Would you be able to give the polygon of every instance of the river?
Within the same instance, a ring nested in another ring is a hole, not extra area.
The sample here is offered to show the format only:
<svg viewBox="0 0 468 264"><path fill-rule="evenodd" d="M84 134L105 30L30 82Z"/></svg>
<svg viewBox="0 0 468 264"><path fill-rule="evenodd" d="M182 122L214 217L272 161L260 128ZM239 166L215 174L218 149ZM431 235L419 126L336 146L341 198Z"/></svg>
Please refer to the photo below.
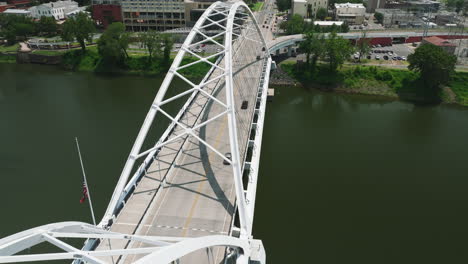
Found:
<svg viewBox="0 0 468 264"><path fill-rule="evenodd" d="M262 239L266 247L268 263L465 263L468 256L468 108L449 106L420 107L407 103L366 96L337 94L308 91L298 87L276 88L275 101L267 105L254 227L254 237ZM61 221L91 221L88 207L80 203L82 178L74 142L75 135L79 138L97 218L102 216L129 151L162 79L133 76L98 76L93 74L64 72L52 67L32 65L0 64L0 203L0 237L42 224Z"/></svg>

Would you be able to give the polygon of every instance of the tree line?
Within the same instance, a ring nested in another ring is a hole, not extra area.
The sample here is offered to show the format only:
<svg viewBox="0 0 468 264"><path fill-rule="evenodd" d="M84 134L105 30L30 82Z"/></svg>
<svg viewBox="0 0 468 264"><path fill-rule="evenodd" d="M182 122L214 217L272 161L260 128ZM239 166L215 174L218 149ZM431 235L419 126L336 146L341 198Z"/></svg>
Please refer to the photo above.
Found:
<svg viewBox="0 0 468 264"><path fill-rule="evenodd" d="M152 31L142 32L138 34L134 34L125 31L125 26L121 22L117 22L110 24L97 41L97 49L101 60L100 64L125 67L130 57L128 53L128 49L131 43L139 43L146 51L148 55L145 63L149 66L157 63L163 66L168 66L170 62L170 54L174 43L170 35ZM69 19L63 24L63 28L61 34L63 40L68 41L75 41L79 43L81 47L81 55L85 55L86 51L86 42L91 42L94 34L96 30L94 22L85 13L80 13L76 16Z"/></svg>
<svg viewBox="0 0 468 264"><path fill-rule="evenodd" d="M312 23L305 22L301 16L296 14L292 16L290 20L282 22L279 27L284 30L287 35L300 34L306 32L324 33L333 32L344 33L349 32L349 25L345 22L340 26L333 24L333 26L323 27L319 25L315 25Z"/></svg>
<svg viewBox="0 0 468 264"><path fill-rule="evenodd" d="M24 40L33 35L52 36L56 35L59 30L59 27L53 17L49 17L43 16L37 21L36 21L29 17L23 16L12 15L4 14L0 14L0 37L4 37L9 45L15 44L18 40Z"/></svg>
<svg viewBox="0 0 468 264"><path fill-rule="evenodd" d="M303 79L310 80L317 77L322 74L326 74L331 78L336 77L340 66L357 50L359 53L359 62L361 57L367 55L371 48L365 31L353 47L349 41L338 36L336 32L329 33L327 37L323 34L310 31L304 34L304 39L300 44L299 48L305 55L306 59L305 64L300 70ZM448 84L455 72L456 56L448 53L442 48L431 44L423 44L416 48L415 53L408 55L408 60L409 64L408 68L417 74L416 80L407 80L406 84L408 89L419 98L427 102L440 101L440 97L443 86ZM319 68L318 61L324 61L326 66L326 71ZM320 69L320 73L316 70Z"/></svg>

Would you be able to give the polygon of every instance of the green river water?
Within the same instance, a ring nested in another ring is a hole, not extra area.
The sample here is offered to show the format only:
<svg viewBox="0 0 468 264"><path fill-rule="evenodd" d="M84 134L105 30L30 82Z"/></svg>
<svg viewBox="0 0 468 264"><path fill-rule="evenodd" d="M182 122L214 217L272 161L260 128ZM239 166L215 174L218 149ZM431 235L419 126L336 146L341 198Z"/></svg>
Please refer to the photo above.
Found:
<svg viewBox="0 0 468 264"><path fill-rule="evenodd" d="M468 108L445 106L420 107L407 103L357 95L346 95L308 91L298 87L277 88L274 102L267 105L255 215L254 236L263 240L267 253L267 263L373 263L467 263L468 257ZM98 76L93 74L64 72L52 67L32 65L0 64L0 237L43 224L61 221L91 221L87 206L79 203L82 179L73 137L79 137L97 218L102 216L130 149L162 79L131 76Z"/></svg>

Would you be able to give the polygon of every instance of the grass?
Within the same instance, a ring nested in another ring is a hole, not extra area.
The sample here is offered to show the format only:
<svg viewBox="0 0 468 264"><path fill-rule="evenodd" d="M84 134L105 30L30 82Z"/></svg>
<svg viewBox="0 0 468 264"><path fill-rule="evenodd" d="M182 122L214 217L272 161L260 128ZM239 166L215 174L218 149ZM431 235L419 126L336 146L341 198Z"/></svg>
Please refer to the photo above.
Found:
<svg viewBox="0 0 468 264"><path fill-rule="evenodd" d="M306 83L313 87L314 86L327 90L336 89L340 91L352 93L371 94L378 94L392 97L396 97L398 92L402 87L405 80L414 79L415 73L405 70L381 68L373 66L361 66L353 67L349 66L341 68L336 72L330 72L325 64L319 64L315 71L307 70L303 67L298 67L293 63L281 64L282 69L286 71L291 76L298 80L302 83Z"/></svg>
<svg viewBox="0 0 468 264"><path fill-rule="evenodd" d="M0 63L16 63L16 56L4 56L0 55Z"/></svg>
<svg viewBox="0 0 468 264"><path fill-rule="evenodd" d="M347 93L354 93L374 95L380 95L420 103L431 103L442 100L444 102L453 102L445 89L438 95L426 87L422 80L419 79L419 74L405 69L391 69L383 67L369 66L347 66L340 69L336 72L330 72L327 68L325 64L319 64L314 71L306 69L305 65L298 66L293 62L279 64L281 68L292 77L299 81L307 87L331 91L335 91ZM468 73L462 72L456 72L448 85L455 96L455 102L468 107Z"/></svg>
<svg viewBox="0 0 468 264"><path fill-rule="evenodd" d="M156 58L150 61L149 56L143 53L129 53L129 58L126 58L124 62L116 63L111 63L103 61L98 52L97 47L88 47L84 54L79 50L75 50L64 53L62 62L64 67L70 70L94 72L128 74L159 75L167 73L169 66L172 62L173 58L172 55L168 64L164 64L162 58ZM181 73L186 77L192 77L194 78L203 77L211 67L208 63L198 63L179 71ZM180 65L184 65L195 61L197 59L193 57L184 57Z"/></svg>
<svg viewBox="0 0 468 264"><path fill-rule="evenodd" d="M31 52L34 54L35 54L51 56L63 55L66 51L64 50L35 50Z"/></svg>
<svg viewBox="0 0 468 264"><path fill-rule="evenodd" d="M256 11L260 11L262 8L264 4L264 2L258 2L254 4L253 5L251 8L251 10L255 12Z"/></svg>
<svg viewBox="0 0 468 264"><path fill-rule="evenodd" d="M8 46L2 45L0 45L0 53L11 52L16 52L19 48L20 45L17 42L16 44Z"/></svg>
<svg viewBox="0 0 468 264"><path fill-rule="evenodd" d="M452 89L451 90L455 93L457 102L462 105L468 106L468 73L466 72L456 72L453 77L448 86Z"/></svg>

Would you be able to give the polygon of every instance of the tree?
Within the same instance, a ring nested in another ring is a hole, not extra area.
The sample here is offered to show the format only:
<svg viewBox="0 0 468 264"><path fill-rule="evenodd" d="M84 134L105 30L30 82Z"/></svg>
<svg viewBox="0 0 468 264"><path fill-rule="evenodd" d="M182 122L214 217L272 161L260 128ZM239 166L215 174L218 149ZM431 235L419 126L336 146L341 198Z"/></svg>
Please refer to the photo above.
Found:
<svg viewBox="0 0 468 264"><path fill-rule="evenodd" d="M456 1L455 6L455 10L458 14L460 12L467 3L466 4L464 0L458 0L459 1Z"/></svg>
<svg viewBox="0 0 468 264"><path fill-rule="evenodd" d="M300 15L296 14L292 16L292 18L288 21L286 21L281 24L280 23L280 28L286 31L286 34L290 35L294 34L298 34L303 32L304 28L304 20Z"/></svg>
<svg viewBox="0 0 468 264"><path fill-rule="evenodd" d="M329 36L325 43L325 51L324 55L326 61L328 61L330 71L335 72L339 66L341 66L348 57L352 54L353 50L348 40L346 40L341 37L337 36L336 32L331 32Z"/></svg>
<svg viewBox="0 0 468 264"><path fill-rule="evenodd" d="M98 41L98 51L101 56L106 63L116 63L123 62L125 58L128 58L127 50L129 43L129 34L125 30L125 26L119 22L115 22L117 23L112 23L102 35Z"/></svg>
<svg viewBox="0 0 468 264"><path fill-rule="evenodd" d="M309 67L315 68L318 58L323 54L324 48L324 38L323 34L320 38L319 34L310 31L305 34L304 39L305 40L300 43L300 48L306 55L306 65ZM312 57L312 63L309 62Z"/></svg>
<svg viewBox="0 0 468 264"><path fill-rule="evenodd" d="M320 20L324 20L327 17L328 13L327 9L322 7L318 8L318 9L316 13L316 18Z"/></svg>
<svg viewBox="0 0 468 264"><path fill-rule="evenodd" d="M423 44L416 49L414 53L408 56L409 65L409 69L420 73L420 78L426 87L435 95L439 93L441 85L446 84L449 80L452 73L454 72L456 60L457 60L455 56L447 53L446 51L439 47L431 44Z"/></svg>
<svg viewBox="0 0 468 264"><path fill-rule="evenodd" d="M0 36L4 37L10 45L15 43L18 37L26 38L34 33L35 33L35 25L32 19L28 17L4 14L0 14Z"/></svg>
<svg viewBox="0 0 468 264"><path fill-rule="evenodd" d="M62 34L62 39L66 41L71 41L75 40L79 43L81 47L83 52L86 51L86 46L85 41L92 41L92 34L95 30L95 26L93 21L89 17L86 13L80 12L74 17L69 18L63 25Z"/></svg>
<svg viewBox="0 0 468 264"><path fill-rule="evenodd" d="M365 31L363 31L360 38L357 42L357 49L359 53L359 62L361 62L361 57L366 54L371 50L369 43L369 39L367 37L367 32Z"/></svg>
<svg viewBox="0 0 468 264"><path fill-rule="evenodd" d="M58 30L58 26L54 18L55 17L50 17L42 16L38 22L37 25L37 29L39 33L42 33L50 36L51 35L55 34Z"/></svg>
<svg viewBox="0 0 468 264"><path fill-rule="evenodd" d="M277 0L276 5L277 3L278 10L282 12L283 11L289 10L291 7L291 1L289 0Z"/></svg>
<svg viewBox="0 0 468 264"><path fill-rule="evenodd" d="M170 54L173 47L174 42L171 35L167 34L164 34L163 37L163 47L164 45L163 54L163 64L167 66L169 65L170 59Z"/></svg>
<svg viewBox="0 0 468 264"><path fill-rule="evenodd" d="M383 24L383 20L384 16L382 13L376 12L374 14L374 18L379 22L377 23Z"/></svg>
<svg viewBox="0 0 468 264"><path fill-rule="evenodd" d="M151 61L156 54L157 57L157 55L161 50L161 45L162 39L161 35L157 32L152 30L147 31L147 32L140 34L140 39L141 43L145 46L149 54L149 61Z"/></svg>
<svg viewBox="0 0 468 264"><path fill-rule="evenodd" d="M340 32L345 33L349 32L349 28L350 29L348 24L345 20L345 23L344 21L340 27Z"/></svg>

